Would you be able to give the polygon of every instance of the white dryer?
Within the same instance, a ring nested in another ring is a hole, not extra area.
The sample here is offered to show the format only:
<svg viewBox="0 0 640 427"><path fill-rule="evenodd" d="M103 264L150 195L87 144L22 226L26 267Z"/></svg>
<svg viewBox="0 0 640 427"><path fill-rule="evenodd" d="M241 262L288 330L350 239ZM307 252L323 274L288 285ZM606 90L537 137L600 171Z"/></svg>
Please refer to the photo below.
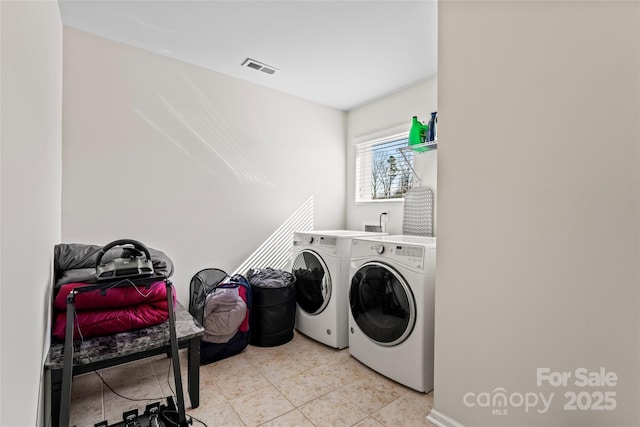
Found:
<svg viewBox="0 0 640 427"><path fill-rule="evenodd" d="M382 375L421 392L427 392L433 389L434 353L434 315L436 243L436 238L402 235L358 238L352 240L350 271L351 280L349 295L349 352L353 356Z"/></svg>
<svg viewBox="0 0 640 427"><path fill-rule="evenodd" d="M332 347L340 349L348 346L348 302L349 270L351 239L357 236L378 236L383 233L346 230L329 230L325 231L313 231L295 232L292 251L292 272L296 277L296 329L311 338Z"/></svg>

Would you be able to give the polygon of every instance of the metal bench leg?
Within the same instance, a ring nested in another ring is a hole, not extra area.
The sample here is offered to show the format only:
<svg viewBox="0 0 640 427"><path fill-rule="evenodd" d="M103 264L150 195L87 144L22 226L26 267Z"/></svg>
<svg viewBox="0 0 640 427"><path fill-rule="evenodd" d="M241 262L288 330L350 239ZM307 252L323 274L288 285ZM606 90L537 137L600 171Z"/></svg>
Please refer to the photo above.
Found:
<svg viewBox="0 0 640 427"><path fill-rule="evenodd" d="M61 403L62 381L62 370L52 370L51 375L51 415L52 427L59 427L60 407Z"/></svg>
<svg viewBox="0 0 640 427"><path fill-rule="evenodd" d="M192 408L197 408L199 405L199 382L200 348L200 336L189 339L188 356L188 381L189 395Z"/></svg>

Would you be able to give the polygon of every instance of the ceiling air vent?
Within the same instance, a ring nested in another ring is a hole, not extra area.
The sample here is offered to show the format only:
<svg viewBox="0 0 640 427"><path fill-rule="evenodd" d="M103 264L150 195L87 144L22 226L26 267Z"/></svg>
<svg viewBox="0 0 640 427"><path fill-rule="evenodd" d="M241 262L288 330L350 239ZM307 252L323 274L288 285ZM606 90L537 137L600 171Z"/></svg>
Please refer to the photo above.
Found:
<svg viewBox="0 0 640 427"><path fill-rule="evenodd" d="M244 66L263 72L267 74L273 74L278 70L274 67L261 63L250 58L248 58L241 64Z"/></svg>

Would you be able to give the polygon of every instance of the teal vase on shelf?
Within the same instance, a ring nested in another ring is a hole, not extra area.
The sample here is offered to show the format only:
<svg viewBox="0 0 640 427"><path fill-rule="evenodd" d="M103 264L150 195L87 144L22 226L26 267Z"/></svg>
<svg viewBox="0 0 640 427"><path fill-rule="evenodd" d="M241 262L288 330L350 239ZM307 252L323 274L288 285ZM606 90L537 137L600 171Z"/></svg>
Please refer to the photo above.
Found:
<svg viewBox="0 0 640 427"><path fill-rule="evenodd" d="M408 142L409 146L425 143L428 133L428 125L423 124L418 120L417 116L413 116L411 128L409 134L409 138ZM419 152L423 152L429 150L425 147L417 147L412 150Z"/></svg>

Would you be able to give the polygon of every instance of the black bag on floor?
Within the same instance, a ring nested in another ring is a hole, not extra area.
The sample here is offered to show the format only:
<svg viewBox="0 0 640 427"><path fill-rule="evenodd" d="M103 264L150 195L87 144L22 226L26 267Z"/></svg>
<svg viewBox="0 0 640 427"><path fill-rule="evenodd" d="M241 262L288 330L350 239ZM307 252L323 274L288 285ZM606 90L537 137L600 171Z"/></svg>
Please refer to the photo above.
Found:
<svg viewBox="0 0 640 427"><path fill-rule="evenodd" d="M238 354L247 347L250 337L250 315L252 304L252 289L246 278L241 275L230 276L221 269L209 268L200 271L193 276L190 283L190 295L189 310L191 314L206 329L201 341L200 354L201 364L208 364Z"/></svg>
<svg viewBox="0 0 640 427"><path fill-rule="evenodd" d="M247 274L252 290L253 305L251 309L250 324L251 333L250 340L251 345L266 347L277 346L289 342L293 337L293 331L295 323L296 303L295 277L289 272L267 268L268 269L251 269Z"/></svg>

